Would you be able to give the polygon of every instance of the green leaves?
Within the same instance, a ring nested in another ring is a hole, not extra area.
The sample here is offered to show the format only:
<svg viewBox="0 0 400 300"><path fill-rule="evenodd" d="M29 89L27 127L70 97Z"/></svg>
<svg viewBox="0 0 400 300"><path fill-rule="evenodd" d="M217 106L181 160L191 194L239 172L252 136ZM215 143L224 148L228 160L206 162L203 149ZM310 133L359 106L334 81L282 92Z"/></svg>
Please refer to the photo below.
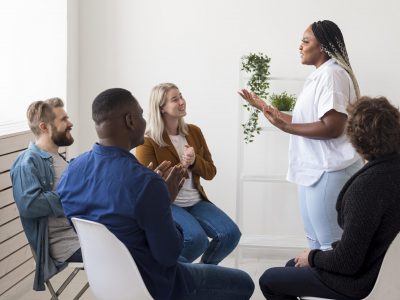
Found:
<svg viewBox="0 0 400 300"><path fill-rule="evenodd" d="M242 70L250 74L250 78L247 85L251 91L261 98L266 99L268 96L269 83L269 79L270 71L269 73L270 63L271 59L266 55L262 53L251 53L248 55L242 57ZM250 112L249 118L246 122L242 124L244 136L245 143L250 143L254 141L255 133L259 134L261 129L258 125L259 110L247 104L242 105Z"/></svg>
<svg viewBox="0 0 400 300"><path fill-rule="evenodd" d="M261 129L262 128L258 126L258 114L261 112L256 109L252 107L249 109L251 112L250 117L246 123L242 124L244 136L245 136L244 139L246 143L250 143L254 141L255 133L259 134Z"/></svg>
<svg viewBox="0 0 400 300"><path fill-rule="evenodd" d="M280 93L282 94L272 94L269 99L272 106L276 107L278 110L283 111L292 111L296 102L296 98L294 95L290 95L285 92Z"/></svg>

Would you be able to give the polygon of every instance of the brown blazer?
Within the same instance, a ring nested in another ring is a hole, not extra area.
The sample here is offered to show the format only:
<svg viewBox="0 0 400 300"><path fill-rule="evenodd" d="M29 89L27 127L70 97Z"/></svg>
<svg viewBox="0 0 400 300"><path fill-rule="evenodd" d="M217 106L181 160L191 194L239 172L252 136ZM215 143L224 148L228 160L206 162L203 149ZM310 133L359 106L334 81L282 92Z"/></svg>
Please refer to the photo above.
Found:
<svg viewBox="0 0 400 300"><path fill-rule="evenodd" d="M188 124L188 129L189 133L186 137L189 146L193 147L196 155L194 164L190 168L192 174L195 187L200 193L204 199L208 200L203 188L200 183L200 177L206 180L212 180L216 174L216 168L213 162L212 157L200 128L192 124ZM164 140L169 146L160 147L152 138L146 136L144 143L136 148L136 156L140 163L141 163L146 167L151 161L155 167L165 160L171 161L172 165L180 164L180 158L167 133L164 130L163 137Z"/></svg>

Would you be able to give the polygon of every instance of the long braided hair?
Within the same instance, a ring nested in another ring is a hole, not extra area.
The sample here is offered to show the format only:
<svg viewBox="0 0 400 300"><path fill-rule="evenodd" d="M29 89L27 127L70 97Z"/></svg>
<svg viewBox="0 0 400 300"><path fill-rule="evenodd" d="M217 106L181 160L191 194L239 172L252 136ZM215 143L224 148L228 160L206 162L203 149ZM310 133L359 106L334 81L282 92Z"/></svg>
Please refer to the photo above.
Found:
<svg viewBox="0 0 400 300"><path fill-rule="evenodd" d="M334 22L327 20L320 21L314 22L311 26L314 35L320 44L325 53L330 57L336 59L339 65L343 67L347 72L352 80L353 84L356 94L357 99L361 98L360 97L360 91L358 83L351 66L347 52L343 36L341 31L337 25Z"/></svg>

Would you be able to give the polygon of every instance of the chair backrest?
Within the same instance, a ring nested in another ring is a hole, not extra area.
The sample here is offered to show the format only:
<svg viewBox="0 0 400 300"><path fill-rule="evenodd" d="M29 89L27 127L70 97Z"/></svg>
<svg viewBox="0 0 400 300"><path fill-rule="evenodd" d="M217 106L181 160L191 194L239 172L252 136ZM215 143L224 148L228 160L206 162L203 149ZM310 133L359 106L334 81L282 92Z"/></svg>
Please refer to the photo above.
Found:
<svg viewBox="0 0 400 300"><path fill-rule="evenodd" d="M129 299L152 299L143 281L136 264L126 246L102 224L95 222L72 217L72 221L78 234L82 252L85 270L87 274L91 289L97 299L118 299L122 300Z"/></svg>
<svg viewBox="0 0 400 300"><path fill-rule="evenodd" d="M388 249L386 253L382 264L379 273L377 280L372 291L364 300L379 300L383 299L388 300L396 300L400 299L400 282L398 278L400 271L400 233L398 233L396 237Z"/></svg>
<svg viewBox="0 0 400 300"><path fill-rule="evenodd" d="M397 277L400 271L400 233L398 233L396 237L388 249L386 253L373 289L369 295L362 300L400 300L400 282ZM302 300L322 300L326 298L306 297L301 297Z"/></svg>

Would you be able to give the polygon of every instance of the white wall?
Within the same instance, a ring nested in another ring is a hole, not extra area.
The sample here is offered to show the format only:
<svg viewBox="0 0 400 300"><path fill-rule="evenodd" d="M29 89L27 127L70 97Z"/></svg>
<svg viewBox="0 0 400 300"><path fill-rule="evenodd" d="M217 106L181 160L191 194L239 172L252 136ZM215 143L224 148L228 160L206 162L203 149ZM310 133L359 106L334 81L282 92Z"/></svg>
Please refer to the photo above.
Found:
<svg viewBox="0 0 400 300"><path fill-rule="evenodd" d="M238 5L226 6L227 2L222 2L154 1L80 1L80 8L80 147L80 151L89 149L95 139L95 135L90 115L90 105L95 96L104 89L119 86L129 89L137 98L146 112L149 93L151 88L158 83L167 81L174 82L178 85L186 98L188 114L187 121L198 125L202 128L218 168L218 176L206 189L215 202L223 204L230 214L234 216L236 159L238 100L236 96L239 78L239 62L238 33L240 29L237 21L239 17ZM218 191L218 187L229 187Z"/></svg>
<svg viewBox="0 0 400 300"><path fill-rule="evenodd" d="M67 83L66 90L68 109L68 114L74 125L72 133L76 141L69 147L68 156L75 156L79 151L79 144L81 133L80 127L81 128L79 120L80 118L80 109L79 84L80 79L79 72L80 74L79 55L79 7L78 0L68 0L66 4L67 18L66 22L67 26L66 36L67 42L67 52L66 61L67 59L66 69Z"/></svg>
<svg viewBox="0 0 400 300"><path fill-rule="evenodd" d="M199 1L169 0L140 1L120 0L82 0L76 3L77 9L70 11L69 21L76 19L79 24L79 39L72 39L71 44L78 49L79 58L71 62L78 70L79 82L75 83L76 77L69 77L69 91L80 99L74 105L74 111L79 112L78 127L74 128L77 139L75 154L89 149L96 139L90 113L92 100L102 90L113 87L123 87L132 91L146 112L148 96L151 88L156 84L167 81L177 83L186 98L188 114L187 121L197 124L202 128L218 168L217 177L211 182L204 185L211 199L231 215L235 216L236 183L238 143L243 143L238 136L240 102L236 93L240 86L241 79L239 71L240 57L250 51L262 51L272 57L271 76L305 78L314 68L299 64L298 48L304 29L315 20L331 19L339 25L343 32L352 65L360 84L362 94L385 95L395 103L400 104L400 93L396 76L400 65L398 50L400 46L400 6L396 0L377 1L345 0L328 1L314 0L299 1L295 0ZM299 224L298 213L295 208L290 215L285 216L286 220L296 219L293 226ZM256 160L264 155L265 149L261 148L258 153L253 155ZM281 220L277 219L273 225L278 232ZM282 142L282 154L286 151L284 142ZM295 199L290 199L291 205L296 206ZM294 85L288 84L291 93ZM273 209L279 214L279 206Z"/></svg>

